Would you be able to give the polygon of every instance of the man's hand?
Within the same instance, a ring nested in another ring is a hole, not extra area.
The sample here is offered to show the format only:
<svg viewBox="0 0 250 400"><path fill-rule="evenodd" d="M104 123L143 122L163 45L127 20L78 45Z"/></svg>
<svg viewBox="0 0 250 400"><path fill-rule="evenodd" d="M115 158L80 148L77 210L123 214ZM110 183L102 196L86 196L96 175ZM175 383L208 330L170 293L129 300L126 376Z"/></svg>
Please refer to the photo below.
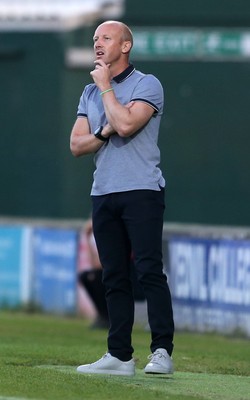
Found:
<svg viewBox="0 0 250 400"><path fill-rule="evenodd" d="M90 73L95 83L101 91L103 91L110 87L111 76L110 71L110 64L106 64L100 59L94 61L95 67L96 68L92 71Z"/></svg>
<svg viewBox="0 0 250 400"><path fill-rule="evenodd" d="M102 131L102 136L106 138L108 138L112 135L116 133L117 133L109 123L107 123L104 127Z"/></svg>
<svg viewBox="0 0 250 400"><path fill-rule="evenodd" d="M132 101L130 102L124 106L129 109L135 104L135 101Z"/></svg>

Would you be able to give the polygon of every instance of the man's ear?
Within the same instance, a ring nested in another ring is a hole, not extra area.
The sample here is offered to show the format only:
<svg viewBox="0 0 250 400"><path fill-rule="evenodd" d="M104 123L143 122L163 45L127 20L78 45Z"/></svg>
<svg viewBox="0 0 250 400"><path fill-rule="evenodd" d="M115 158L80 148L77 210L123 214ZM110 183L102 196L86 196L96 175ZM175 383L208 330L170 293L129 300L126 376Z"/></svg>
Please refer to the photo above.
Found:
<svg viewBox="0 0 250 400"><path fill-rule="evenodd" d="M129 41L125 41L123 44L122 49L122 53L124 54L129 53L129 52L131 49L131 42Z"/></svg>

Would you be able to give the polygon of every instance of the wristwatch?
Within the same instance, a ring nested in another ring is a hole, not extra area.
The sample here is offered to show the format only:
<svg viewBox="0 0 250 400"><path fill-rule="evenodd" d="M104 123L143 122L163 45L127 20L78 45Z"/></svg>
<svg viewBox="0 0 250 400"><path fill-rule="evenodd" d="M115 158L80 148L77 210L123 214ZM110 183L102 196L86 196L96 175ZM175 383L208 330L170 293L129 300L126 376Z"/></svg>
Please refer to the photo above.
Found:
<svg viewBox="0 0 250 400"><path fill-rule="evenodd" d="M94 136L100 140L104 142L108 141L109 138L107 136L107 138L103 136L102 135L101 133L103 129L103 126L99 126L94 132Z"/></svg>

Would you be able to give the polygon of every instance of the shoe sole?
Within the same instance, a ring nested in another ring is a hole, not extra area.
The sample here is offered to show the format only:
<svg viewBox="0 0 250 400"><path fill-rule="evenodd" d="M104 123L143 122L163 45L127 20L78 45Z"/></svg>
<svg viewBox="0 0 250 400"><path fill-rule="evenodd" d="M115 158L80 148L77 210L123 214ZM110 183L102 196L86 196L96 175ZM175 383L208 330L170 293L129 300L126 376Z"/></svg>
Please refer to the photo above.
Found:
<svg viewBox="0 0 250 400"><path fill-rule="evenodd" d="M163 371L159 372L155 372L157 371L151 372L152 371L148 372L148 371L144 373L147 374L151 375L149 374L154 375L173 375L173 372L161 372Z"/></svg>
<svg viewBox="0 0 250 400"><path fill-rule="evenodd" d="M78 373L87 374L99 374L123 376L134 376L135 374L135 372L129 372L113 370L98 370L92 371L94 370L89 370L83 371L77 370Z"/></svg>
<svg viewBox="0 0 250 400"><path fill-rule="evenodd" d="M173 374L173 370L165 370L165 371L161 369L152 369L150 370L145 370L143 371L147 374L158 374L171 375Z"/></svg>

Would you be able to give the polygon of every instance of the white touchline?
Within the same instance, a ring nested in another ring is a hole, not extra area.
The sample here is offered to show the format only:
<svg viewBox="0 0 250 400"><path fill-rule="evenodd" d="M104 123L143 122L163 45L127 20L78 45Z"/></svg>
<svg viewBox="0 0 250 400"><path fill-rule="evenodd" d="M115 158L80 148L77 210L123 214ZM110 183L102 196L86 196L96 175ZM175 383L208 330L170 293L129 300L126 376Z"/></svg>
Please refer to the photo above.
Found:
<svg viewBox="0 0 250 400"><path fill-rule="evenodd" d="M0 396L0 400L32 400L32 399L22 398L24 397L20 398L22 397L12 397L4 396ZM33 400L36 400L34 398Z"/></svg>

